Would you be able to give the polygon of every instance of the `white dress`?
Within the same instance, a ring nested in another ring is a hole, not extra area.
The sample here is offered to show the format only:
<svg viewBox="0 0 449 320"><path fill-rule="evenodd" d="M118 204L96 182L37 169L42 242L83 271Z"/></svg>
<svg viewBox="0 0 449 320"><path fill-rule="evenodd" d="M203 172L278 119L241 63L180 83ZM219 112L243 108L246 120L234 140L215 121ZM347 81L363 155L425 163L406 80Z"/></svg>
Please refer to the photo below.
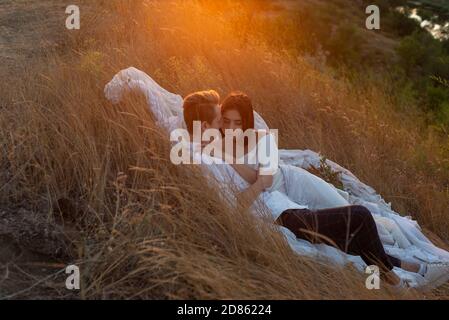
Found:
<svg viewBox="0 0 449 320"><path fill-rule="evenodd" d="M262 137L258 143L258 146L265 145L270 147L265 149L267 155L267 159L276 163L268 163L263 166L260 165L257 156L257 152L253 153L251 157L249 152L245 156L245 164L256 170L261 170L273 175L273 184L267 191L269 192L278 191L285 194L294 202L309 209L314 210L348 206L350 204L334 186L328 183L319 177L302 168L286 164L279 164L279 151L273 135L269 134Z"/></svg>

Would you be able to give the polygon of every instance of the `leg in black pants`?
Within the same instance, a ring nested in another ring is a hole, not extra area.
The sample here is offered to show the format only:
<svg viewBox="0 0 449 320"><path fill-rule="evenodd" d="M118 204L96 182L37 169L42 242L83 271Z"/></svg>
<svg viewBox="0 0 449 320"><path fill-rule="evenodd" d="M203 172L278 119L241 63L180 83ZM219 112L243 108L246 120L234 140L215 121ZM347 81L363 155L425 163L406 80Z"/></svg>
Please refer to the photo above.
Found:
<svg viewBox="0 0 449 320"><path fill-rule="evenodd" d="M367 265L375 265L387 272L392 270L394 266L400 267L401 261L395 258L387 255L381 242L375 222L369 210L365 207L356 205L343 207L312 211L305 209L293 209L284 211L278 219L277 223L289 229L299 238L315 243L323 243L331 245L338 248L348 254L361 256Z"/></svg>

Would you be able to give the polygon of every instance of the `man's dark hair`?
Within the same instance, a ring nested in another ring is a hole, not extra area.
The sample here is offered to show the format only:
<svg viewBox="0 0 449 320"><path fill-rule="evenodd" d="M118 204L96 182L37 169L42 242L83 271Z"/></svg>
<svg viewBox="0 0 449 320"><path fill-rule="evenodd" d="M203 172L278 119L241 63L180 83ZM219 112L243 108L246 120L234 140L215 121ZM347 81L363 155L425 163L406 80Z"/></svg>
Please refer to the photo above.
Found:
<svg viewBox="0 0 449 320"><path fill-rule="evenodd" d="M187 96L184 100L183 108L184 110L184 119L188 129L189 133L193 134L193 122L198 121L210 123L213 121L216 116L216 111L215 107L220 104L220 96L216 91L212 90L202 91L193 93Z"/></svg>

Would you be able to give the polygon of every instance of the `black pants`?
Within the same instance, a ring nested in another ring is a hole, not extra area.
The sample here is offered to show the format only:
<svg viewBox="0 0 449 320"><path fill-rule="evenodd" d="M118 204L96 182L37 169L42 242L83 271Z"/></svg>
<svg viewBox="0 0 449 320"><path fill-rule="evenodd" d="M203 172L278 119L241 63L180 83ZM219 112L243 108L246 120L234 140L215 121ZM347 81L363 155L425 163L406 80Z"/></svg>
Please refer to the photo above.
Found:
<svg viewBox="0 0 449 320"><path fill-rule="evenodd" d="M315 243L324 243L338 248L348 254L360 256L367 265L375 265L387 272L392 270L394 266L400 267L401 261L398 259L387 255L381 242L375 222L369 210L365 207L356 205L313 211L305 209L293 209L284 211L276 222L292 231L297 237Z"/></svg>

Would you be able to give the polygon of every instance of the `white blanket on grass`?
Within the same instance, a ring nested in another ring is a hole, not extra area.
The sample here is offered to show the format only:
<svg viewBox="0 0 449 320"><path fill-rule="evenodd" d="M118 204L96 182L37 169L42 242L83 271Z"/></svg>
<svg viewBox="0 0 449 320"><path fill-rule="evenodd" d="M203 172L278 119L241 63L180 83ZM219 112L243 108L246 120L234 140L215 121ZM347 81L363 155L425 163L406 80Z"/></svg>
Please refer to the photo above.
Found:
<svg viewBox="0 0 449 320"><path fill-rule="evenodd" d="M370 210L376 222L381 240L387 253L400 259L414 262L443 263L449 263L449 252L437 247L422 233L419 225L409 217L404 217L393 211L390 203L386 203L380 195L372 188L363 183L348 170L327 159L327 164L334 172L340 172L340 178L345 190L338 190L352 204L363 205ZM179 128L185 128L183 117L183 98L179 95L171 93L160 86L147 74L132 67L121 71L106 85L104 91L107 99L113 103L119 103L126 92L133 91L142 93L146 97L148 105L158 124L169 131ZM358 270L364 271L366 266L360 257L348 255L332 247L322 244L315 244L299 239L286 228L279 227L293 250L297 253L343 266L349 262L353 263ZM321 156L312 150L280 150L280 158L282 163L300 167L306 169L320 166ZM421 276L400 269L394 268L398 275L412 286L418 287L424 284ZM268 129L267 124L259 114L255 111L255 129Z"/></svg>

